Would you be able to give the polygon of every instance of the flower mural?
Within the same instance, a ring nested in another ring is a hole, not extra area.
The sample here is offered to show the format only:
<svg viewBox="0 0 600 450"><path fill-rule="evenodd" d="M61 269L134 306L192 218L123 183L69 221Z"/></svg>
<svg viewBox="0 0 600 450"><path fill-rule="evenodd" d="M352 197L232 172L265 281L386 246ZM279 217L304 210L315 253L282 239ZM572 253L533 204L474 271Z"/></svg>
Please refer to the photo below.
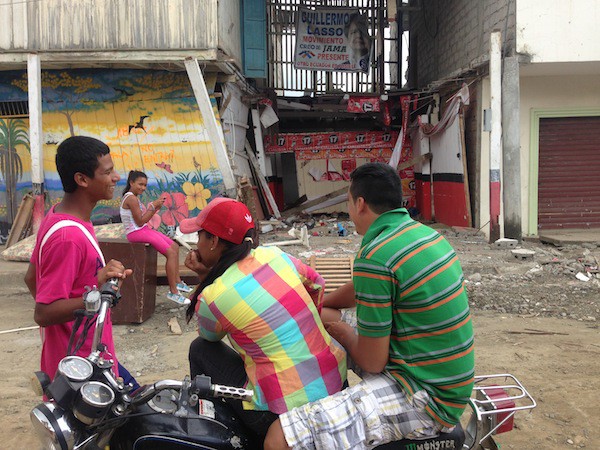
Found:
<svg viewBox="0 0 600 450"><path fill-rule="evenodd" d="M205 175L198 169L194 172L185 173L179 172L174 177L155 172L149 178L150 182L141 199L144 203L159 197L165 197L166 201L160 211L152 217L148 226L171 237L181 220L196 215L198 210L202 210L213 196L219 194L222 184L222 180L218 178L214 179Z"/></svg>
<svg viewBox="0 0 600 450"><path fill-rule="evenodd" d="M166 210L161 217L163 223L167 226L175 226L184 219L188 217L189 213L186 202L186 198L184 194L179 192L174 193L165 193L166 199L164 205Z"/></svg>
<svg viewBox="0 0 600 450"><path fill-rule="evenodd" d="M189 211L196 209L201 210L207 205L207 201L211 196L212 194L210 190L204 187L203 183L192 183L188 181L188 182L183 183L182 188L183 192L187 195L185 202L186 201Z"/></svg>

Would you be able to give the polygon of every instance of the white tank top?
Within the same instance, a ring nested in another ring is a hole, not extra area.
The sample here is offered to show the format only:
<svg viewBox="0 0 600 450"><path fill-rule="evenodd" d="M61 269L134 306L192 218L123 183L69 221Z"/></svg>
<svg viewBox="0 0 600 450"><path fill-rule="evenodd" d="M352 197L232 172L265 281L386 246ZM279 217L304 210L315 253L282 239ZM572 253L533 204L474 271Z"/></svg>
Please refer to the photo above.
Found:
<svg viewBox="0 0 600 450"><path fill-rule="evenodd" d="M130 196L135 195L131 192L127 192L123 197L120 207L120 213L121 219L125 229L126 234L136 231L146 226L146 224L139 226L136 224L130 209L125 209L123 206L125 200ZM138 202L143 215L146 209L138 197Z"/></svg>

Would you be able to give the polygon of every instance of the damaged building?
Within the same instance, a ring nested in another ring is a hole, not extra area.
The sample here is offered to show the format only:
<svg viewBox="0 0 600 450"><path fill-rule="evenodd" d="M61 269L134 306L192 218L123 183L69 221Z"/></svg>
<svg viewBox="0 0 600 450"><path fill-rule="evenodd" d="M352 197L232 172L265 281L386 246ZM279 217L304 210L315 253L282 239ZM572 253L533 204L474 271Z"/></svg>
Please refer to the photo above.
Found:
<svg viewBox="0 0 600 450"><path fill-rule="evenodd" d="M185 217L197 214L210 199L223 194L234 195L244 177L254 186L256 209L264 217L292 212L343 212L350 171L368 161L392 163L402 176L404 204L417 219L480 229L491 238L536 236L553 230L600 229L599 199L595 187L600 141L595 126L600 119L600 55L596 45L600 7L593 0L552 1L537 5L525 0L440 0L312 2L296 0L108 2L98 3L45 0L27 3L12 0L0 6L4 26L0 27L0 125L2 152L0 234L5 241L23 198L30 194L41 211L61 197L60 184L53 166L53 155L60 140L74 134L93 135L108 142L122 178L131 169L142 169L150 175L149 196L168 191L172 201L160 217L164 232ZM98 206L93 221L103 224L114 220L118 199Z"/></svg>

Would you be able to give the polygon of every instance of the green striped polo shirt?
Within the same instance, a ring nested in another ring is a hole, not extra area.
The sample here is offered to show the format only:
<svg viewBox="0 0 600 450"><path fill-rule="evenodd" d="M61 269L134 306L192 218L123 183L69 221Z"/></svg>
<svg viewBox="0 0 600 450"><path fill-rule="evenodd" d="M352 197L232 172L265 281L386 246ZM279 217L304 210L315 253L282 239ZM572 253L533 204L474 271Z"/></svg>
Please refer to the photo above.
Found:
<svg viewBox="0 0 600 450"><path fill-rule="evenodd" d="M389 358L386 369L410 395L424 388L432 399L426 408L429 415L444 426L449 427L457 423L469 399L473 387L474 369L473 332L466 291L464 287L463 273L456 254L448 242L435 230L411 219L405 208L399 208L380 215L371 225L364 237L354 265L353 280L357 302L358 334L368 337L383 337L390 335Z"/></svg>

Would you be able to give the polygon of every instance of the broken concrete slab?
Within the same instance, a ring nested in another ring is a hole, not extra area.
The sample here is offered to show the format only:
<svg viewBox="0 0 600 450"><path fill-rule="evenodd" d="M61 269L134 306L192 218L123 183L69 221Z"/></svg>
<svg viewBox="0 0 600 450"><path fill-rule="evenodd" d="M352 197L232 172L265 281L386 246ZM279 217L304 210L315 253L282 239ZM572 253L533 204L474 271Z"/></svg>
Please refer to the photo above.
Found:
<svg viewBox="0 0 600 450"><path fill-rule="evenodd" d="M584 229L547 230L540 230L539 235L540 242L552 244L558 247L568 245L581 245L585 243L593 244L597 247L600 243L600 229L594 228L589 229Z"/></svg>
<svg viewBox="0 0 600 450"><path fill-rule="evenodd" d="M298 244L310 248L308 231L306 226L303 226L300 230L299 235L300 235L299 239L290 240L274 242L269 242L262 245L264 246L276 246L293 245ZM298 231L297 229L292 229L287 233L293 236L296 236Z"/></svg>
<svg viewBox="0 0 600 450"><path fill-rule="evenodd" d="M516 248L518 244L518 240L509 238L501 238L497 240L494 243L495 246L501 248Z"/></svg>
<svg viewBox="0 0 600 450"><path fill-rule="evenodd" d="M578 280L586 282L590 280L590 277L586 275L581 272L578 272L576 275L576 277Z"/></svg>
<svg viewBox="0 0 600 450"><path fill-rule="evenodd" d="M523 260L533 258L536 252L531 250L525 249L514 249L510 252L518 259Z"/></svg>
<svg viewBox="0 0 600 450"><path fill-rule="evenodd" d="M274 229L273 225L266 223L268 224L263 224L261 221L260 229L260 233L264 234L274 230Z"/></svg>

